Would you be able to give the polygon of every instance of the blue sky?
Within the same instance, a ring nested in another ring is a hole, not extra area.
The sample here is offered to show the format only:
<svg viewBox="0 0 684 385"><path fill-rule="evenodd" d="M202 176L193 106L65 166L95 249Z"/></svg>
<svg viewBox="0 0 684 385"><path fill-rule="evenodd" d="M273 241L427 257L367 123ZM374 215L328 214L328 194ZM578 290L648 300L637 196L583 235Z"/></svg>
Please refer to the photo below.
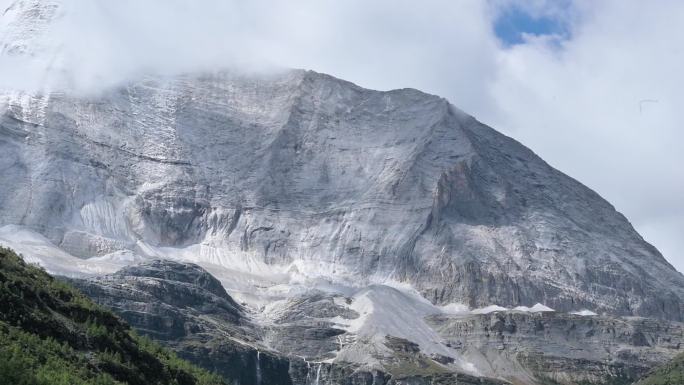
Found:
<svg viewBox="0 0 684 385"><path fill-rule="evenodd" d="M545 35L558 37L564 39L569 37L569 30L566 22L558 15L537 13L536 15L517 4L513 4L502 9L499 14L494 20L493 28L496 35L505 46L510 46L525 43L525 35L541 36Z"/></svg>

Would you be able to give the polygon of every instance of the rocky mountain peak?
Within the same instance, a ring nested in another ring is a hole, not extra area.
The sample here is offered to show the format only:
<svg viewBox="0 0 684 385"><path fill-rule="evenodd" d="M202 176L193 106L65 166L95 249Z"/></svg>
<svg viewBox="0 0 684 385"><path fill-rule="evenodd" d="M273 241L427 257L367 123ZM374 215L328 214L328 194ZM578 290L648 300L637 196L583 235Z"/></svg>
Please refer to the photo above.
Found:
<svg viewBox="0 0 684 385"><path fill-rule="evenodd" d="M72 264L58 264L62 274L82 274L124 264L124 259L169 258L224 268L227 275L239 271L261 279L258 288L299 280L329 279L349 286L399 281L412 285L434 304L457 302L474 308L491 305L530 306L540 302L556 310L569 311L584 309L628 315L649 315L680 320L684 278L638 235L628 221L596 193L548 165L527 148L475 120L439 98L413 90L377 92L310 71L288 71L266 75L220 73L147 79L92 97L57 94L8 99L0 124L5 135L1 163L18 183L0 190L0 222L43 236L69 258L87 258ZM259 292L216 274L230 293L249 303ZM57 182L47 175L64 175Z"/></svg>

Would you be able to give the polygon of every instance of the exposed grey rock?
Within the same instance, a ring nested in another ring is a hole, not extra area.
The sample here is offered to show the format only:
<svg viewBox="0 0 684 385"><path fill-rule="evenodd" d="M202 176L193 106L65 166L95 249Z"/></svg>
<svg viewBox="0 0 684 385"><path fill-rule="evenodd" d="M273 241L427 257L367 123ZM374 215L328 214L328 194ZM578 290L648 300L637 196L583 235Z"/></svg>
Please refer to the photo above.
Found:
<svg viewBox="0 0 684 385"><path fill-rule="evenodd" d="M338 347L335 338L346 331L334 328L332 322L317 324L313 320L319 317L329 318L342 315L353 318L360 316L350 309L337 305L330 296L319 292L292 299L271 328L252 324L244 309L234 301L208 272L194 264L157 260L123 269L115 274L87 279L69 279L72 283L100 304L111 308L140 332L155 338L177 352L180 356L222 375L233 384L250 385L272 384L333 385L368 385L431 384L454 383L496 385L504 382L470 376L442 367L434 360L422 354L418 345L405 339L387 336L387 346L395 352L388 364L389 371L368 370L355 363L310 362L300 357L314 357L323 358Z"/></svg>
<svg viewBox="0 0 684 385"><path fill-rule="evenodd" d="M293 382L305 385L338 384L343 385L511 385L507 382L499 380L472 376L460 373L435 373L418 375L402 376L392 376L379 371L368 372L355 370L354 366L347 365L325 364L317 364L312 366L307 367L306 376L299 372L302 366L297 367L292 370L293 376Z"/></svg>
<svg viewBox="0 0 684 385"><path fill-rule="evenodd" d="M219 281L200 266L188 263L180 263L167 260L158 260L147 263L125 267L111 276L112 280L119 280L135 285L148 285L147 292L160 298L163 302L179 307L192 307L204 314L211 314L223 311L227 318L231 318L232 323L238 323L241 317L242 309L227 293ZM175 293L170 293L170 287L163 287L167 282L174 287L182 289ZM156 285L160 286L158 290L151 289Z"/></svg>
<svg viewBox="0 0 684 385"><path fill-rule="evenodd" d="M377 357L383 364L383 369L369 369L356 362L320 362L334 357L341 347L339 338L349 338L347 332L328 320L338 317L354 320L361 315L342 305L353 300L313 291L293 298L277 312L273 326L252 324L248 313L232 300L212 276L197 265L167 261L152 261L108 276L73 281L87 294L103 305L109 306L141 332L155 337L184 357L241 384L257 384L257 376L265 384L433 384L452 383L475 384L500 384L506 381L468 375L454 369L454 358L437 354L426 355L420 345L404 338L387 335L384 344L388 351ZM575 385L587 381L594 384L629 383L680 352L684 338L684 325L676 322L636 317L583 316L553 312L536 313L508 311L476 315L435 315L427 317L428 325L445 338L447 345L488 375L523 384L546 384L552 381L559 384Z"/></svg>
<svg viewBox="0 0 684 385"><path fill-rule="evenodd" d="M256 342L259 332L245 316L244 311L225 291L216 278L197 265L164 260L151 262L125 268L115 274L86 280L70 280L81 290L101 305L108 306L140 332L158 340L175 350L180 356L217 373L236 384L279 384L292 385L289 375L289 360L272 352L260 351Z"/></svg>
<svg viewBox="0 0 684 385"><path fill-rule="evenodd" d="M464 316L435 316L430 318L431 325L450 341L449 343L474 360L482 360L490 363L492 372L510 380L523 382L535 379L541 383L552 380L560 384L597 383L631 383L652 368L667 361L680 352L684 341L684 324L634 317L621 318L597 316L583 316L551 312L546 313L498 312L489 314Z"/></svg>
<svg viewBox="0 0 684 385"><path fill-rule="evenodd" d="M327 319L341 317L347 319L354 319L359 317L358 313L350 309L336 304L332 295L319 292L310 292L305 295L301 295L289 300L287 305L272 319L272 324L264 328L264 338L268 345L279 351L289 355L301 357L314 357L319 360L334 358L335 354L340 348L340 339L346 332Z"/></svg>
<svg viewBox="0 0 684 385"><path fill-rule="evenodd" d="M6 98L0 119L2 167L16 183L0 186L0 223L22 225L43 234L69 253L84 257L128 249L140 255L151 255L148 246L185 247L200 243L216 247L220 252L196 256L197 262L231 265L222 255L231 254L235 260L256 260L271 266L295 266L301 274L362 282L388 276L413 284L435 303L462 301L475 308L494 303L511 306L541 302L557 310L568 311L583 307L620 315L644 315L680 320L684 278L635 232L627 220L591 190L547 165L525 147L485 126L448 104L444 99L411 90L376 92L315 72L293 71L277 75L252 77L227 74L149 80L87 98L56 94L21 99Z"/></svg>
<svg viewBox="0 0 684 385"><path fill-rule="evenodd" d="M253 334L249 332L252 327L243 316L243 310L225 291L217 280L197 265L167 261L155 261L150 263L126 268L112 275L94 279L73 281L83 292L101 304L111 308L138 329L158 339L169 340L181 338L191 334L199 334L208 329L218 328L212 324L219 324L222 331L242 336Z"/></svg>

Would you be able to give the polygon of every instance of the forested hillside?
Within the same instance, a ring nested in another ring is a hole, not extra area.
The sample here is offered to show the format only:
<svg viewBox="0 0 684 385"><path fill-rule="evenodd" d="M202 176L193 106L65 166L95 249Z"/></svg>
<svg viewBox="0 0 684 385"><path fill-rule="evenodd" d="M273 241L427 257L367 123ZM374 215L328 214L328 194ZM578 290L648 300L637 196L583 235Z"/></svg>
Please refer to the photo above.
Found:
<svg viewBox="0 0 684 385"><path fill-rule="evenodd" d="M94 384L99 385L120 384L143 385L157 384L194 385L217 385L224 384L221 378L196 367L178 358L171 352L145 338L136 335L129 326L108 310L97 305L66 283L55 279L38 267L27 264L16 254L8 249L0 248L0 384L20 385L24 384L67 385Z"/></svg>

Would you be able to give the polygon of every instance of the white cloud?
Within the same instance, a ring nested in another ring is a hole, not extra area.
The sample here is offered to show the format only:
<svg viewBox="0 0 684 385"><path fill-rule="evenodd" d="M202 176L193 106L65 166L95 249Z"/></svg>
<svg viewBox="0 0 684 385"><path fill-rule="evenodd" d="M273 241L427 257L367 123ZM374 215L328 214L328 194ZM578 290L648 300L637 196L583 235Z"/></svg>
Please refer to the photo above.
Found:
<svg viewBox="0 0 684 385"><path fill-rule="evenodd" d="M119 82L138 72L149 70L171 73L237 65L258 70L276 66L308 68L338 76L367 87L382 89L412 87L442 95L488 124L528 145L553 165L598 191L618 207L680 270L684 268L684 152L678 149L684 138L677 108L684 105L684 3L675 0L633 1L607 0L603 1L497 0L428 0L419 2L404 0L298 0L205 1L192 0L62 0L70 12L48 36L57 42L62 67L67 68L75 85L86 88ZM527 43L506 48L495 37L491 24L505 7L520 6L533 15L556 18L571 28L569 40L550 45L544 37L528 36ZM0 81L41 80L33 67L16 65L3 56L0 60ZM0 0L3 10L10 0Z"/></svg>
<svg viewBox="0 0 684 385"><path fill-rule="evenodd" d="M647 2L605 1L578 3L582 18L574 27L572 38L559 49L534 41L499 52L498 78L490 89L496 100L494 112L481 118L525 143L555 166L593 188L610 201L631 220L647 239L653 242L680 271L684 270L684 155L680 148L684 135L679 111L684 102L684 77L680 69L684 63L684 35L681 30L684 19L684 3L664 1Z"/></svg>

